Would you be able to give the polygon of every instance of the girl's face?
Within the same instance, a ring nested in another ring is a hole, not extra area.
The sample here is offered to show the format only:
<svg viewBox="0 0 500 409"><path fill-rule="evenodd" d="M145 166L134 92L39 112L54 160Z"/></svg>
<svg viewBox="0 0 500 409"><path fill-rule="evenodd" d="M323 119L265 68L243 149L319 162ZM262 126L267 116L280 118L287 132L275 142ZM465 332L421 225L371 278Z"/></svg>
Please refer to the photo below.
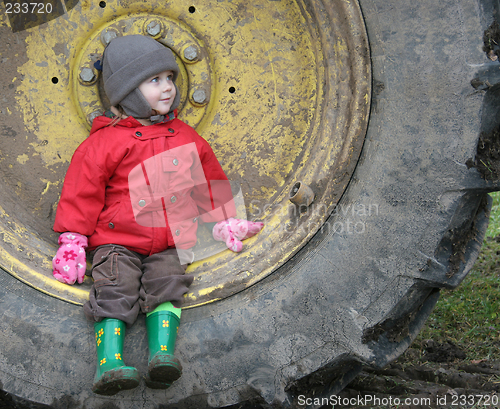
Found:
<svg viewBox="0 0 500 409"><path fill-rule="evenodd" d="M158 114L165 115L169 112L176 95L176 89L173 82L173 71L165 71L151 77L140 84L138 88L152 108L158 112Z"/></svg>

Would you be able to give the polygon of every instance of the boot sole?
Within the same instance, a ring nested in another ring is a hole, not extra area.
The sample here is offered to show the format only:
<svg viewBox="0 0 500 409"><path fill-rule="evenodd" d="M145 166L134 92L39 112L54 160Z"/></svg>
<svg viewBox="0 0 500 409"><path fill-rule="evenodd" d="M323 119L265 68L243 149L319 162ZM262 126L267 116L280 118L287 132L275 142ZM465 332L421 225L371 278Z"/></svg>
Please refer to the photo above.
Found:
<svg viewBox="0 0 500 409"><path fill-rule="evenodd" d="M147 374L145 378L145 383L148 388L153 389L168 389L171 385L171 383L160 382L158 381L152 381L150 378L149 374Z"/></svg>
<svg viewBox="0 0 500 409"><path fill-rule="evenodd" d="M140 376L135 368L117 368L103 373L98 381L94 383L92 391L97 394L109 396L114 395L120 391L132 389L136 388L140 382Z"/></svg>
<svg viewBox="0 0 500 409"><path fill-rule="evenodd" d="M158 383L170 386L175 380L179 379L182 374L182 366L178 360L171 355L164 355L160 354L153 357L148 366L148 375L146 379L150 384Z"/></svg>

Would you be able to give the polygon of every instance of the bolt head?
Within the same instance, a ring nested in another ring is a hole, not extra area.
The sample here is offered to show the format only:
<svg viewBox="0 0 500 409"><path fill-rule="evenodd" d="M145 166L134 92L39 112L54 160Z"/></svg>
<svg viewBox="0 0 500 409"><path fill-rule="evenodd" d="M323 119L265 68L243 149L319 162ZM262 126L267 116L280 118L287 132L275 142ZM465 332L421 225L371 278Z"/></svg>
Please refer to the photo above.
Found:
<svg viewBox="0 0 500 409"><path fill-rule="evenodd" d="M205 90L201 89L194 91L193 96L193 101L198 104L203 104L205 103L207 98Z"/></svg>
<svg viewBox="0 0 500 409"><path fill-rule="evenodd" d="M94 119L101 115L101 112L99 111L96 111L92 112L92 113L88 115L88 120L91 124L92 123Z"/></svg>
<svg viewBox="0 0 500 409"><path fill-rule="evenodd" d="M80 79L84 82L89 83L93 81L95 79L95 75L92 69L88 67L85 67L81 69L80 74Z"/></svg>
<svg viewBox="0 0 500 409"><path fill-rule="evenodd" d="M109 29L105 29L101 34L101 41L105 46L109 44L109 42L118 36L117 32L115 30Z"/></svg>
<svg viewBox="0 0 500 409"><path fill-rule="evenodd" d="M192 45L191 45L184 50L184 56L186 60L191 61L195 61L198 57L198 51L196 47Z"/></svg>
<svg viewBox="0 0 500 409"><path fill-rule="evenodd" d="M148 24L146 28L146 32L151 36L154 37L160 34L162 28L161 23L156 20L153 20Z"/></svg>

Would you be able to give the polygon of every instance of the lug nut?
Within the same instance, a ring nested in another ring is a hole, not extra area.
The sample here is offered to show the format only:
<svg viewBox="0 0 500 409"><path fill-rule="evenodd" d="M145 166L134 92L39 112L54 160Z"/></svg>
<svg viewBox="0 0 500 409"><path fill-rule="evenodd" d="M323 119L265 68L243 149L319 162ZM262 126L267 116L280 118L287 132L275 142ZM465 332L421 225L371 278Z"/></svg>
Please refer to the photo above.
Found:
<svg viewBox="0 0 500 409"><path fill-rule="evenodd" d="M89 114L87 118L89 123L92 124L93 120L102 114L101 113L100 111L95 111L90 114Z"/></svg>
<svg viewBox="0 0 500 409"><path fill-rule="evenodd" d="M107 46L111 40L117 37L118 35L118 33L113 29L105 29L101 34L101 41L105 47L106 46Z"/></svg>
<svg viewBox="0 0 500 409"><path fill-rule="evenodd" d="M79 75L81 80L86 83L90 83L93 82L96 77L92 69L88 67L83 67L85 68L82 68Z"/></svg>
<svg viewBox="0 0 500 409"><path fill-rule="evenodd" d="M196 47L192 45L191 45L184 50L184 55L185 59L191 62L194 62L198 57L198 51Z"/></svg>
<svg viewBox="0 0 500 409"><path fill-rule="evenodd" d="M205 90L201 89L199 89L193 92L192 98L195 103L198 104L202 105L206 103L207 98Z"/></svg>
<svg viewBox="0 0 500 409"><path fill-rule="evenodd" d="M160 22L156 20L154 20L150 22L149 23L146 27L146 31L150 36L154 37L158 36L161 32L162 28L162 26Z"/></svg>

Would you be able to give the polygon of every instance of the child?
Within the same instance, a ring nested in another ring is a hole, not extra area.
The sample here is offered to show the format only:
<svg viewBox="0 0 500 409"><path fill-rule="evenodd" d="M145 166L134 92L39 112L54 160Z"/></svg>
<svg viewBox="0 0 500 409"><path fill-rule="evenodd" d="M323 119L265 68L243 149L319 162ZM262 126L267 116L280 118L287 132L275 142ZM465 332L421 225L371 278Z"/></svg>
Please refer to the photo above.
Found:
<svg viewBox="0 0 500 409"><path fill-rule="evenodd" d="M123 365L122 354L125 329L134 323L140 311L145 312L149 351L149 362L146 383L148 387L164 389L181 376L181 363L173 356L183 297L194 278L184 272L192 260L198 222L215 223L212 235L234 251L241 250L241 240L255 235L264 224L234 219L235 209L226 176L208 143L197 134L195 130L175 117L180 95L175 84L179 70L172 52L151 38L139 35L130 35L113 39L105 50L102 63L104 88L112 106L111 111L95 119L89 137L76 150L66 175L53 229L61 234L59 240L60 247L53 261L53 274L56 279L65 283L83 282L86 264L85 249L93 252L92 275L94 282L84 309L85 315L94 323L97 355L97 368L93 388L94 393L109 395L136 387L140 380L137 369Z"/></svg>

